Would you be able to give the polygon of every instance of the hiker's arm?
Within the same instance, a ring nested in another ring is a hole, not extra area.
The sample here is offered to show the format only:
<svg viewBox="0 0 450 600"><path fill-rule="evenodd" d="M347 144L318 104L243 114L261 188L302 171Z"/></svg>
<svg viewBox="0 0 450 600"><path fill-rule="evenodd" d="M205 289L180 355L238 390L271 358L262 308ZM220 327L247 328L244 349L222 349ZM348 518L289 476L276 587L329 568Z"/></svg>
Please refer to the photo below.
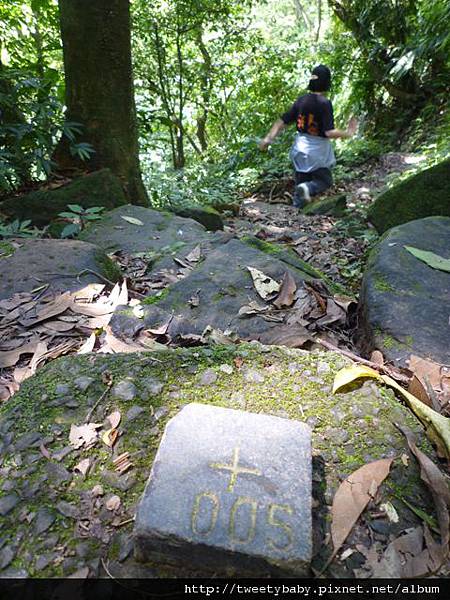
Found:
<svg viewBox="0 0 450 600"><path fill-rule="evenodd" d="M265 151L268 147L274 140L280 132L284 129L286 125L281 118L275 122L266 136L260 141L259 146L260 150Z"/></svg>
<svg viewBox="0 0 450 600"><path fill-rule="evenodd" d="M348 126L346 130L336 129L332 129L325 132L326 137L331 139L344 138L348 138L352 137L356 132L358 125L358 123L355 117L352 117L349 122Z"/></svg>

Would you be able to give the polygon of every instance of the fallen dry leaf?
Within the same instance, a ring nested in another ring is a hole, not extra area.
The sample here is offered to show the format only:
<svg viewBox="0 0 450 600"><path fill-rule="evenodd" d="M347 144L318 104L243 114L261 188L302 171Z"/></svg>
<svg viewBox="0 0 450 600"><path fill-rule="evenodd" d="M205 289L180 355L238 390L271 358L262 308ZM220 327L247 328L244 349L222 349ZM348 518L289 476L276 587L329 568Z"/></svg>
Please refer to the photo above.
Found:
<svg viewBox="0 0 450 600"><path fill-rule="evenodd" d="M293 348L301 348L308 342L312 340L311 334L302 325L295 325L291 326L286 324L278 327L274 327L261 335L259 340L262 344L269 345L281 345Z"/></svg>
<svg viewBox="0 0 450 600"><path fill-rule="evenodd" d="M119 410L116 410L106 417L110 424L112 429L116 429L120 423L121 419L121 414Z"/></svg>
<svg viewBox="0 0 450 600"><path fill-rule="evenodd" d="M0 368L6 368L11 367L16 365L22 355L27 354L34 354L38 345L37 340L32 342L26 343L19 348L11 351L4 352L0 352Z"/></svg>
<svg viewBox="0 0 450 600"><path fill-rule="evenodd" d="M280 285L274 280L262 272L252 267L247 267L251 275L255 289L262 299L266 300L272 298L274 294L278 293L280 289Z"/></svg>
<svg viewBox="0 0 450 600"><path fill-rule="evenodd" d="M95 346L96 340L96 334L93 332L89 337L83 344L78 351L78 354L86 354L92 352Z"/></svg>
<svg viewBox="0 0 450 600"><path fill-rule="evenodd" d="M30 327L36 325L36 324L61 314L67 310L72 305L72 298L70 293L67 292L57 297L52 301L38 306L35 316L29 316L22 318L17 319L21 325L25 327Z"/></svg>
<svg viewBox="0 0 450 600"><path fill-rule="evenodd" d="M72 424L70 429L69 440L72 446L77 449L83 446L89 447L95 443L98 437L97 430L102 427L102 424L94 423L90 423L79 426Z"/></svg>
<svg viewBox="0 0 450 600"><path fill-rule="evenodd" d="M374 350L371 354L370 359L370 361L380 366L384 366L384 358L382 353L378 350Z"/></svg>
<svg viewBox="0 0 450 600"><path fill-rule="evenodd" d="M317 324L321 326L329 325L333 323L345 323L346 319L346 311L341 307L331 298L327 298L326 310L326 314L322 317L317 320Z"/></svg>
<svg viewBox="0 0 450 600"><path fill-rule="evenodd" d="M155 336L159 336L166 335L166 334L171 323L173 319L173 315L171 315L167 320L158 327L156 328L148 329L144 330Z"/></svg>
<svg viewBox="0 0 450 600"><path fill-rule="evenodd" d="M53 321L49 321L45 322L45 328L50 330L52 332L65 332L70 331L76 327L76 323L72 322L67 322L59 320L55 320Z"/></svg>
<svg viewBox="0 0 450 600"><path fill-rule="evenodd" d="M200 245L197 245L185 258L186 261L193 263L193 262L197 262L200 260L201 256L201 249Z"/></svg>
<svg viewBox="0 0 450 600"><path fill-rule="evenodd" d="M254 301L250 301L248 305L245 305L240 308L237 315L241 318L249 317L255 315L263 313L269 310L271 306L265 305L260 305Z"/></svg>
<svg viewBox="0 0 450 600"><path fill-rule="evenodd" d="M332 507L332 517L331 534L334 548L333 553L334 557L348 536L360 516L373 496L373 495L389 473L394 458L385 458L367 464L362 467L350 475L342 482L335 495Z"/></svg>
<svg viewBox="0 0 450 600"><path fill-rule="evenodd" d="M408 392L410 393L421 401L428 406L432 408L433 404L423 384L419 378L414 374L409 383L408 388Z"/></svg>
<svg viewBox="0 0 450 600"><path fill-rule="evenodd" d="M105 503L105 505L108 511L115 511L119 509L121 505L121 500L119 496L115 495L112 495Z"/></svg>
<svg viewBox="0 0 450 600"><path fill-rule="evenodd" d="M102 347L100 351L102 353L129 353L140 352L144 349L142 346L134 342L127 342L116 337L109 326L107 326L106 329L104 345Z"/></svg>
<svg viewBox="0 0 450 600"><path fill-rule="evenodd" d="M433 497L440 529L442 550L444 554L444 558L448 555L450 538L450 517L449 513L450 505L450 491L448 486L448 482L440 470L429 457L424 454L416 445L414 435L406 426L396 424L397 428L403 433L406 438L409 448L416 458L420 466L420 475L422 480L428 487Z"/></svg>
<svg viewBox="0 0 450 600"><path fill-rule="evenodd" d="M108 430L107 430L102 433L101 438L103 442L107 446L112 448L117 439L119 433L117 429L113 428L112 428Z"/></svg>
<svg viewBox="0 0 450 600"><path fill-rule="evenodd" d="M279 293L278 297L274 300L273 304L279 309L289 307L291 307L295 300L295 295L297 288L296 282L290 272L287 271L284 276L281 284Z"/></svg>
<svg viewBox="0 0 450 600"><path fill-rule="evenodd" d="M121 218L127 222L131 224L139 226L143 226L145 224L139 219L131 216L127 216L121 215Z"/></svg>
<svg viewBox="0 0 450 600"><path fill-rule="evenodd" d="M233 360L233 362L235 366L238 370L241 369L242 366L244 362L244 360L242 357L238 356L236 356Z"/></svg>
<svg viewBox="0 0 450 600"><path fill-rule="evenodd" d="M90 460L91 459L88 458L81 460L78 464L74 466L73 470L79 472L84 476L86 475L90 467Z"/></svg>

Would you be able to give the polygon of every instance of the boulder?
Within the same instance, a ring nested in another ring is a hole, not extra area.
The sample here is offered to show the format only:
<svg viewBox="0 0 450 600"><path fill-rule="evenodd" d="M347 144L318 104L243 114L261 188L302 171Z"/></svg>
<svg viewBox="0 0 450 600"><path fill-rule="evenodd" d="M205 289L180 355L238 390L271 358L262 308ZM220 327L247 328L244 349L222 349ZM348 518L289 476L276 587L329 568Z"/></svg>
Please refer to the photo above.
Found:
<svg viewBox="0 0 450 600"><path fill-rule="evenodd" d="M399 183L376 198L369 211L368 216L369 220L381 234L390 228L412 220L419 219L430 216L450 216L450 160L445 160L437 165L420 172Z"/></svg>
<svg viewBox="0 0 450 600"><path fill-rule="evenodd" d="M344 216L347 206L347 201L345 193L340 195L322 199L318 199L313 201L307 205L305 207L302 211L303 214L308 215L328 215L336 217L340 217Z"/></svg>
<svg viewBox="0 0 450 600"><path fill-rule="evenodd" d="M157 328L173 315L167 333L173 337L184 335L201 335L207 326L224 331L230 330L242 339L260 339L272 329L280 326L280 322L266 320L264 313L242 318L238 315L240 308L252 302L261 305L266 304L256 292L248 267L252 267L280 282L286 272L290 272L299 287L305 281L311 281L314 277L300 268L286 262L273 253L269 260L266 253L248 244L233 238L228 243L221 244L211 251L202 262L183 279L174 283L158 296L152 296L143 301L143 319L138 318L127 308L117 310L111 322L111 327L119 337L128 337L143 327L151 329Z"/></svg>
<svg viewBox="0 0 450 600"><path fill-rule="evenodd" d="M312 427L313 469L313 567L319 571L327 556L331 505L336 489L345 477L367 462L388 456L409 454L405 440L392 423L401 422L419 433L420 429L410 412L387 390L382 393L374 383L368 382L335 396L330 393L335 373L346 364L346 359L336 354L264 347L254 343L237 346L215 346L154 353L74 356L57 359L41 369L23 384L20 391L0 407L0 450L2 485L1 500L13 495L2 516L2 537L5 543L19 547L14 566L30 577L63 577L88 569L89 577L101 576L100 560L104 561L112 577L181 577L181 570L171 571L163 564L138 565L133 557L133 517L142 494L167 421L179 413L184 404L197 403L302 421ZM377 498L381 502L391 501L399 516L398 524L381 517L373 520L368 511L348 539L348 546L371 545L367 522L383 525L386 538L421 522L402 500L432 515L432 501L425 491L412 457L407 462L397 459ZM115 385L123 381L132 381L137 389L135 399L126 400L108 395L107 383L112 379ZM106 417L116 411L120 412L119 434L111 449L105 444L106 432L111 426ZM353 557L333 562L333 576L352 577ZM69 438L72 425L82 426L86 442L75 448ZM45 533L40 533L36 523L42 508L52 512ZM66 405L58 390L65 385L68 397L76 396L78 405ZM91 384L82 391L75 383L86 375L93 379ZM207 371L215 372L215 382L199 385ZM268 494L274 487L268 477L264 482ZM430 454L429 445L422 439L420 447ZM189 576L208 574L201 569ZM185 450L181 446L178 451L181 461Z"/></svg>
<svg viewBox="0 0 450 600"><path fill-rule="evenodd" d="M170 207L170 211L179 216L186 218L190 218L200 223L209 231L216 231L224 229L224 224L221 216L219 212L213 208L208 206L193 205L191 206L176 206Z"/></svg>
<svg viewBox="0 0 450 600"><path fill-rule="evenodd" d="M450 217L429 217L424 219L412 221L389 230L371 253L363 280L359 308L360 344L363 351L368 354L375 349L380 350L388 360L393 360L403 365L410 355L414 354L445 364L450 364L449 323L450 273L434 269L415 257L405 249L405 245L433 252L446 258L450 258Z"/></svg>
<svg viewBox="0 0 450 600"><path fill-rule="evenodd" d="M23 292L29 292L46 284L55 292L74 291L81 289L89 283L102 283L102 279L94 273L99 274L114 282L120 280L120 271L113 261L98 247L89 243L71 240L35 239L19 239L0 243L0 299L10 298L14 293Z"/></svg>
<svg viewBox="0 0 450 600"><path fill-rule="evenodd" d="M184 248L192 248L201 241L209 238L209 234L201 224L192 219L182 218L169 213L132 205L125 205L117 208L104 215L102 219L91 224L80 234L79 239L96 244L109 253L121 250L130 253L150 252L162 254Z"/></svg>
<svg viewBox="0 0 450 600"><path fill-rule="evenodd" d="M102 206L109 210L126 203L126 198L120 180L107 168L75 179L68 184L54 189L48 189L32 192L22 196L17 196L6 200L0 204L0 213L8 217L23 220L30 219L34 225L40 227L44 226L57 217L60 212L67 211L68 204L77 204L85 208L90 208L96 206Z"/></svg>

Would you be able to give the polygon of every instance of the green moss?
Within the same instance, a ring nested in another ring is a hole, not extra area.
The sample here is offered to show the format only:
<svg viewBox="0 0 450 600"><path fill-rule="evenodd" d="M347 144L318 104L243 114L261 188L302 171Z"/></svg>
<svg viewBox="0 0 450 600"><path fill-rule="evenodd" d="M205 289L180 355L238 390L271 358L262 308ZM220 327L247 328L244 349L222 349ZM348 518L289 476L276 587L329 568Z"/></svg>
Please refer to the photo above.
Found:
<svg viewBox="0 0 450 600"><path fill-rule="evenodd" d="M445 160L437 165L422 171L397 184L376 198L368 213L369 220L373 223L379 232L384 232L390 228L408 221L435 215L444 216L450 216L449 190L450 186L450 160Z"/></svg>
<svg viewBox="0 0 450 600"><path fill-rule="evenodd" d="M161 291L154 295L146 297L143 301L142 299L142 304L149 305L160 303L162 301L169 295L169 288L165 288L165 289Z"/></svg>
<svg viewBox="0 0 450 600"><path fill-rule="evenodd" d="M2 213L10 217L18 218L20 220L30 219L34 225L41 226L46 225L57 217L59 213L66 210L69 204L78 204L86 208L97 206L102 206L109 210L126 203L126 198L120 180L108 169L103 169L84 176L76 178L68 184L56 189L35 191L25 195L6 200L2 204Z"/></svg>
<svg viewBox="0 0 450 600"><path fill-rule="evenodd" d="M107 394L90 419L101 423L114 409L122 413L121 433L115 452L129 451L134 467L131 472L137 481L126 493L118 492L110 483L104 472L113 471L111 451L100 442L92 448L66 457L62 463L70 472L82 458L90 457L92 466L86 477L75 476L70 484L59 485L57 498L79 506L82 495L100 482L106 493L118 493L126 509L132 510L141 495L166 422L187 403L196 402L286 417L304 421L312 417L317 421L313 433L313 450L324 459L326 481L320 482L323 491L328 487L337 487L341 476L366 463L368 455L378 458L392 451L389 435L403 448L404 440L391 423L392 419L401 420L417 431L414 420L389 391L383 389L377 394L355 387L343 394L332 395L330 390L336 373L347 362L340 355L329 353L311 353L274 347L261 350L258 344L242 344L238 346L217 346L130 355L107 355L73 356L54 361L24 383L19 393L0 409L0 419L13 419L15 439L32 428L44 436L51 435L55 441L46 445L51 453L67 446L71 423L84 423L89 409L105 391L104 375L107 371L115 383L132 377L138 393L132 403L144 407L144 413L130 423L125 416L131 405ZM58 534L59 544L67 547L66 555L70 555L79 541L73 534L73 525L60 514L49 532ZM80 407L71 411L69 420L61 405L56 405L56 386L61 383L69 385ZM4 518L3 536L12 540L28 525L17 520L15 510ZM97 539L91 539L93 556L117 557L119 547L116 539L105 549ZM160 420L158 435L149 433L154 425L149 417L158 406L166 406L169 414ZM35 512L39 506L55 504L44 491L26 506ZM204 369L213 369L218 375L216 383L208 386L198 385ZM165 386L158 396L150 395L144 385L147 378L160 381ZM74 379L83 375L91 376L94 381L85 393L73 386ZM341 430L347 430L352 449L328 436ZM250 382L245 375L247 368L258 370L264 377L264 382L257 384ZM36 472L27 476L29 482L40 478L48 461L43 459L36 464ZM62 576L61 566L50 564L39 576ZM14 452L6 456L2 466L14 468ZM318 374L317 364L325 361L330 367L329 372ZM409 477L399 491L406 496L411 488ZM129 523L119 530L125 535L131 535L133 524ZM234 372L229 376L219 368L224 364L231 366ZM18 555L16 567L30 569ZM54 435L54 428L60 422L60 435ZM237 358L244 364L238 369L235 362ZM19 487L23 481L19 476L15 481ZM355 410L359 411L361 419L355 418Z"/></svg>
<svg viewBox="0 0 450 600"><path fill-rule="evenodd" d="M9 257L13 255L15 251L15 249L13 245L8 242L4 241L0 241L0 259Z"/></svg>
<svg viewBox="0 0 450 600"><path fill-rule="evenodd" d="M385 277L385 276L380 273L375 273L374 276L374 286L377 291L382 292L395 292L395 288L389 283Z"/></svg>
<svg viewBox="0 0 450 600"><path fill-rule="evenodd" d="M121 271L115 262L110 259L102 250L97 250L94 257L100 273L108 279L114 283L120 281L122 277Z"/></svg>
<svg viewBox="0 0 450 600"><path fill-rule="evenodd" d="M388 350L390 350L398 346L397 345L397 344L393 337L386 335L388 336L384 336L383 341L383 347Z"/></svg>
<svg viewBox="0 0 450 600"><path fill-rule="evenodd" d="M171 210L179 216L186 218L190 218L202 224L207 230L212 231L223 230L224 225L220 213L210 206L196 205L194 206L174 206Z"/></svg>
<svg viewBox="0 0 450 600"><path fill-rule="evenodd" d="M303 278L307 281L314 279L320 279L326 283L330 290L337 294L350 295L344 287L331 281L326 275L298 257L298 255L291 249L273 243L269 243L252 236L244 236L241 241L254 248L271 255L300 271Z"/></svg>

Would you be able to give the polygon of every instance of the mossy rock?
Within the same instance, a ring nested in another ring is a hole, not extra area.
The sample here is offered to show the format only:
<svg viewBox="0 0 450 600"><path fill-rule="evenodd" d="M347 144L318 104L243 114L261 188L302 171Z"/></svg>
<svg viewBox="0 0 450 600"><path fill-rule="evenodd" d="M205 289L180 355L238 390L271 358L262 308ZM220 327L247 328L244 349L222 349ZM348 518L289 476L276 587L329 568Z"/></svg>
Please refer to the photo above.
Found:
<svg viewBox="0 0 450 600"><path fill-rule="evenodd" d="M170 213L128 204L117 208L107 213L99 220L92 223L79 235L79 239L93 243L99 246L107 252L113 252L120 250L131 253L171 253L175 247L186 249L186 254L198 244L205 240L209 240L211 236L202 225L192 219L183 218Z"/></svg>
<svg viewBox="0 0 450 600"><path fill-rule="evenodd" d="M390 228L410 221L430 216L450 216L450 159L442 162L437 165L422 171L401 182L377 197L368 212L368 219L381 234Z"/></svg>
<svg viewBox="0 0 450 600"><path fill-rule="evenodd" d="M118 337L132 337L142 328L153 329L170 320L167 332L173 339L183 336L202 335L206 328L210 327L223 331L231 331L243 340L263 340L265 335L279 326L277 322L266 320L263 314L256 315L250 318L240 318L239 310L250 301L263 304L262 300L255 288L248 267L258 269L277 281L281 281L286 272L290 272L298 287L316 278L304 267L304 263L300 259L290 260L290 255L286 252L286 258L281 250L277 251L274 245L269 245L272 251L270 255L251 244L233 238L226 243L219 244L211 250L201 262L184 278L170 285L167 291L143 302L143 319L137 317L128 309L120 309L112 316L111 327ZM193 303L191 299L198 296L198 302Z"/></svg>
<svg viewBox="0 0 450 600"><path fill-rule="evenodd" d="M112 174L109 169L103 169L75 179L71 183L55 189L49 189L37 191L21 196L17 196L6 200L0 204L0 212L8 217L23 220L30 219L34 225L40 227L45 226L58 216L60 212L67 211L68 204L77 204L85 208L100 206L104 207L108 210L127 203L127 201L120 180Z"/></svg>
<svg viewBox="0 0 450 600"><path fill-rule="evenodd" d="M347 289L341 285L334 282L330 279L321 271L313 267L307 262L301 259L295 251L288 247L272 242L267 242L256 237L250 235L241 237L241 241L250 246L259 250L272 257L282 261L298 270L303 272L312 279L319 279L323 281L333 293L351 296Z"/></svg>
<svg viewBox="0 0 450 600"><path fill-rule="evenodd" d="M347 204L346 195L340 194L342 195L335 196L328 198L314 200L310 203L306 205L302 212L302 214L313 216L318 215L328 215L336 217L341 217L345 215Z"/></svg>
<svg viewBox="0 0 450 600"><path fill-rule="evenodd" d="M0 299L8 298L19 292L29 292L46 284L53 292L76 291L81 289L90 283L104 283L102 276L113 282L119 281L121 277L120 271L116 264L99 248L92 244L74 240L32 239L16 239L17 249L9 244L13 251L9 254L2 255L0 246Z"/></svg>
<svg viewBox="0 0 450 600"><path fill-rule="evenodd" d="M430 267L406 250L404 246L411 246L430 251L444 257L449 257L450 239L450 217L430 217L403 224L388 231L371 252L363 279L359 305L359 341L362 352L368 355L377 348L386 358L406 366L411 353L444 364L450 364L450 347L447 334L443 334L449 329L449 317L448 300L450 296L450 274Z"/></svg>
<svg viewBox="0 0 450 600"><path fill-rule="evenodd" d="M190 218L200 223L209 231L216 231L224 229L224 224L220 213L212 207L204 206L176 206L170 207L170 211L181 217Z"/></svg>
<svg viewBox="0 0 450 600"><path fill-rule="evenodd" d="M368 382L335 396L330 393L335 373L346 364L346 359L331 353L315 353L249 344L236 346L218 346L128 355L92 355L65 357L52 362L24 383L19 393L0 409L1 507L13 496L14 501L3 514L1 523L3 547L13 547L13 562L0 575L4 578L11 569L33 577L67 576L87 566L92 577L99 576L99 558L103 559L114 577L163 577L171 573L163 566L137 565L132 556L132 519L147 478L167 420L188 403L197 402L305 421L313 430L314 545L317 552L314 566L319 569L326 557L324 539L329 530L331 501L340 481L355 469L372 460L408 452L405 441L392 422L402 422L418 432L417 422L390 392ZM384 523L392 535L416 524L417 519L400 498L432 515L432 502L420 481L415 462L411 459L408 466L398 459L380 493L381 500L393 502L399 515L399 523ZM68 443L71 424L98 423L100 436L108 426L105 418L115 410L120 410L119 436L112 450L100 439L90 448L73 449ZM129 453L130 468L123 475L115 471L113 460L125 452ZM120 507L108 511L106 504L113 494L120 497ZM77 470L77 464L89 458L89 468L85 476ZM352 573L336 562L335 567L344 577ZM215 375L209 384L203 384L206 370ZM112 379L113 387L108 393L106 382ZM422 440L421 447L429 453L431 449Z"/></svg>

